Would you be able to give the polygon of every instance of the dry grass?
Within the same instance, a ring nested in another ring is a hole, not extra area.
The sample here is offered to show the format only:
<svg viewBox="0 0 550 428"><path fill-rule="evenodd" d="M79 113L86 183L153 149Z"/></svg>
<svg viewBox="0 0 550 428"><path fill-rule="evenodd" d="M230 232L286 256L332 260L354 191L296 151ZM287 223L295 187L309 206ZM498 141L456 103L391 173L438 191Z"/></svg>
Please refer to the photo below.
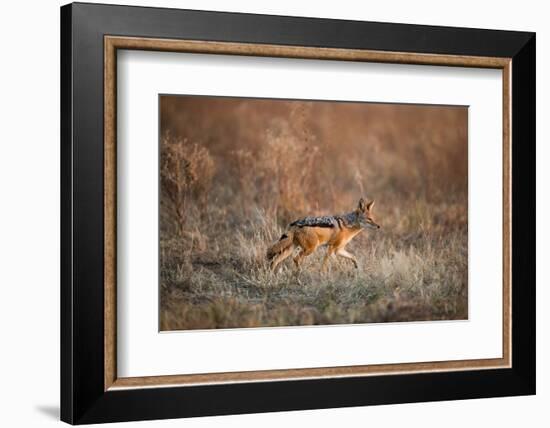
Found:
<svg viewBox="0 0 550 428"><path fill-rule="evenodd" d="M169 330L453 319L467 318L467 116L465 108L451 108L333 103L318 103L195 97L162 97L161 104L162 137L160 260L161 330ZM277 275L269 271L265 257L266 248L279 237L288 222L305 215L336 214L352 210L361 195L377 199L376 212L381 231L365 231L346 247L357 256L361 267L355 270L347 260L332 262L328 272L320 272L322 249L306 259L304 269L296 273L290 260Z"/></svg>

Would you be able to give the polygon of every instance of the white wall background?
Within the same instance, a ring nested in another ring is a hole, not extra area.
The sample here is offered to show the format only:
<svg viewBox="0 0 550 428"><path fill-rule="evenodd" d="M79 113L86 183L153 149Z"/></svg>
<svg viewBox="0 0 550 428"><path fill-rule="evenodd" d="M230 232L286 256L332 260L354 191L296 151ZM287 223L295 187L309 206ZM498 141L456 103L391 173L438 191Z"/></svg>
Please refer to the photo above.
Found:
<svg viewBox="0 0 550 428"><path fill-rule="evenodd" d="M59 387L59 42L59 6L64 3L57 0L4 2L0 8L0 28L2 45L0 75L0 307L0 419L3 427L40 427L58 425ZM537 31L537 152L537 226L538 302L537 306L538 374L538 396L324 410L148 422L140 426L190 427L366 426L446 427L445 428L489 425L503 428L521 426L547 426L550 419L546 408L550 403L550 369L548 365L550 346L550 317L543 304L550 296L547 285L550 280L550 253L543 239L550 239L550 228L545 220L550 217L550 204L547 187L550 182L550 157L548 117L549 75L550 30L545 2L532 0L514 1L491 1L467 0L451 3L432 0L359 2L355 0L301 2L286 0L258 2L242 0L166 0L120 1L127 4L318 17Z"/></svg>

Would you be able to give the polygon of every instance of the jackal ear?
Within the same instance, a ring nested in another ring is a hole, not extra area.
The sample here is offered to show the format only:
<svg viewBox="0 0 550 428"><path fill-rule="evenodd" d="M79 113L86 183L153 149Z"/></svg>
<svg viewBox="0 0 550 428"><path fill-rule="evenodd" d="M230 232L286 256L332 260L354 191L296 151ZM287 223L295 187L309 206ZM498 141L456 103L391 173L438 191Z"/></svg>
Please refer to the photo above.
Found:
<svg viewBox="0 0 550 428"><path fill-rule="evenodd" d="M375 201L373 200L371 201L368 203L367 203L366 207L369 212L373 207L375 203Z"/></svg>
<svg viewBox="0 0 550 428"><path fill-rule="evenodd" d="M366 207L366 202L364 198L360 198L358 205L358 209L361 211L365 211Z"/></svg>

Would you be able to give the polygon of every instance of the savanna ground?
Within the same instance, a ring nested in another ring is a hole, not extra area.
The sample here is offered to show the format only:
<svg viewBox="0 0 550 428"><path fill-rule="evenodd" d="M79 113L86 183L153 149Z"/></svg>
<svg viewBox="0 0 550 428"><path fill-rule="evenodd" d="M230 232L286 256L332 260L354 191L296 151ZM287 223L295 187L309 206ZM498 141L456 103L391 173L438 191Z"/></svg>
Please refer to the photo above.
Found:
<svg viewBox="0 0 550 428"><path fill-rule="evenodd" d="M161 96L160 301L161 330L198 329L457 319L467 319L467 262L468 258L467 207L467 108L454 107L294 101L182 96ZM307 215L341 214L354 210L361 195L377 201L373 212L381 230L366 230L349 243L346 249L357 256L360 266L356 270L348 260L331 261L329 271L320 272L323 247L307 258L299 273L289 258L278 273L269 272L265 249L277 240L291 221Z"/></svg>

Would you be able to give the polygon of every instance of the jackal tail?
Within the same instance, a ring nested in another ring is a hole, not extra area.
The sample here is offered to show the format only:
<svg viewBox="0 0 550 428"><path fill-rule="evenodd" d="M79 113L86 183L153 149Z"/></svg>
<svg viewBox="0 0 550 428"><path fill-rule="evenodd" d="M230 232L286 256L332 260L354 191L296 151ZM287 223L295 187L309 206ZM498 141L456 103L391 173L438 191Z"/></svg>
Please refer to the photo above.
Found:
<svg viewBox="0 0 550 428"><path fill-rule="evenodd" d="M293 245L293 237L294 233L291 229L282 235L278 241L267 249L267 260L270 261L278 255L282 253Z"/></svg>

